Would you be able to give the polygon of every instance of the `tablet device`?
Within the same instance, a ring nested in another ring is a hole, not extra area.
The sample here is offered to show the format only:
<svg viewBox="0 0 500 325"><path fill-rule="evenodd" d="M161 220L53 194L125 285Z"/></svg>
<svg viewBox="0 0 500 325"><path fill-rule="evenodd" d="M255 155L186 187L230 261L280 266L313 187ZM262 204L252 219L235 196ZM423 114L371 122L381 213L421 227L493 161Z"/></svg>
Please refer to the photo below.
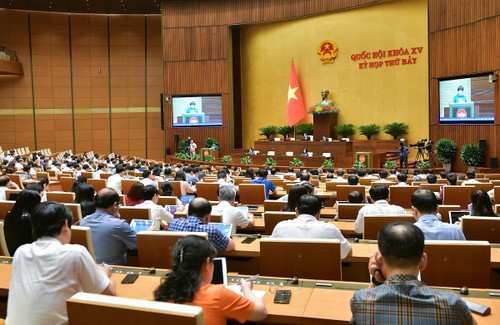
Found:
<svg viewBox="0 0 500 325"><path fill-rule="evenodd" d="M213 259L214 266L213 275L211 284L224 284L226 287L228 284L227 267L226 258L224 257L217 257Z"/></svg>
<svg viewBox="0 0 500 325"><path fill-rule="evenodd" d="M245 217L247 216L249 212L249 208L246 206L238 206L237 208L240 210Z"/></svg>
<svg viewBox="0 0 500 325"><path fill-rule="evenodd" d="M195 195L191 194L185 194L187 195L182 195L180 199L183 205L186 205L190 203L195 197Z"/></svg>
<svg viewBox="0 0 500 325"><path fill-rule="evenodd" d="M234 225L230 224L221 223L213 222L208 223L213 226L223 233L226 237L230 238L230 237L232 233L233 226Z"/></svg>
<svg viewBox="0 0 500 325"><path fill-rule="evenodd" d="M130 227L137 233L141 231L145 231L152 227L154 223L154 220L144 219L132 219L131 224L130 222Z"/></svg>

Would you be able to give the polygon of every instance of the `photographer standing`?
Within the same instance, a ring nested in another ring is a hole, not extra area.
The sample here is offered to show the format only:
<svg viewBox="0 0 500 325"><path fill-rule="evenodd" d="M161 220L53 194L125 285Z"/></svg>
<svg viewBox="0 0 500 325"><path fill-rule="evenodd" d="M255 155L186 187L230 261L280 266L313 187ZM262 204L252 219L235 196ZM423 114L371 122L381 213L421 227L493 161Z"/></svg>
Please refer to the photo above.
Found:
<svg viewBox="0 0 500 325"><path fill-rule="evenodd" d="M400 139L400 146L398 149L400 165L400 168L408 168L408 160L409 150L407 146L405 144L405 139Z"/></svg>

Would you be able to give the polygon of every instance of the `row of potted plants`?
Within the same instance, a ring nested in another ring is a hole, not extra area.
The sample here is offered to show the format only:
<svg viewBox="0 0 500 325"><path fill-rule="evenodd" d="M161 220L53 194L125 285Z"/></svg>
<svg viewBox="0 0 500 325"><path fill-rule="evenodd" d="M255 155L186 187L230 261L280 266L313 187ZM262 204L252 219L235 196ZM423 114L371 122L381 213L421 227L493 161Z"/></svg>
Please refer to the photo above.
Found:
<svg viewBox="0 0 500 325"><path fill-rule="evenodd" d="M438 140L436 144L436 156L439 161L444 165L445 170L449 170L452 162L456 157L457 149L457 145L452 139L443 138ZM462 163L470 167L479 166L483 161L483 153L478 144L474 143L471 143L463 145L460 151L460 159Z"/></svg>

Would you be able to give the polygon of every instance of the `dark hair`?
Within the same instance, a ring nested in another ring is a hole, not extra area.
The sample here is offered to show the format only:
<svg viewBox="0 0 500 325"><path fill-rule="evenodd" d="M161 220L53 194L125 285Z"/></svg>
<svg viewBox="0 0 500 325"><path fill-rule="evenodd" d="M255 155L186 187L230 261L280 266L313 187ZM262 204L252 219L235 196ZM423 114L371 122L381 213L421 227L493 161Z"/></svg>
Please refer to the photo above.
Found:
<svg viewBox="0 0 500 325"><path fill-rule="evenodd" d="M211 206L209 202L206 199L202 198L194 198L190 203L188 206L188 216L194 216L200 219L211 213Z"/></svg>
<svg viewBox="0 0 500 325"><path fill-rule="evenodd" d="M380 252L384 258L385 262L390 266L395 267L402 267L404 268L418 265L422 256L424 249L424 244L425 240L423 232L418 227L411 223L407 222L395 222L385 226L378 234L378 247Z"/></svg>
<svg viewBox="0 0 500 325"><path fill-rule="evenodd" d="M497 214L493 211L492 204L491 200L487 192L480 190L476 190L471 193L471 201L472 205L471 214L473 216L497 216Z"/></svg>
<svg viewBox="0 0 500 325"><path fill-rule="evenodd" d="M304 186L307 192L307 194L309 194L313 195L315 191L315 186L308 182L304 183L302 183L302 186Z"/></svg>
<svg viewBox="0 0 500 325"><path fill-rule="evenodd" d="M255 177L255 176L254 172L252 168L248 168L245 172L245 175L243 176L250 178L250 179L254 179Z"/></svg>
<svg viewBox="0 0 500 325"><path fill-rule="evenodd" d="M294 212L300 197L306 194L308 194L306 187L301 184L297 184L297 185L292 186L289 192L287 205L284 207L283 211Z"/></svg>
<svg viewBox="0 0 500 325"><path fill-rule="evenodd" d="M379 175L381 179L386 179L388 175L387 171L385 170L381 170L380 172L379 170Z"/></svg>
<svg viewBox="0 0 500 325"><path fill-rule="evenodd" d="M446 177L447 181L448 181L449 185L456 185L457 183L457 175L454 173L448 173Z"/></svg>
<svg viewBox="0 0 500 325"><path fill-rule="evenodd" d="M148 178L151 174L151 170L144 170L142 174L143 178Z"/></svg>
<svg viewBox="0 0 500 325"><path fill-rule="evenodd" d="M418 189L412 194L411 201L412 205L422 214L432 214L436 213L438 203L435 194L431 190L427 189Z"/></svg>
<svg viewBox="0 0 500 325"><path fill-rule="evenodd" d="M388 198L389 194L389 190L386 186L378 185L370 188L369 193L372 200L376 201L381 200L385 200Z"/></svg>
<svg viewBox="0 0 500 325"><path fill-rule="evenodd" d="M144 187L144 184L138 181L134 183L133 183L127 195L128 198L134 200L141 200L143 199L143 195L142 191Z"/></svg>
<svg viewBox="0 0 500 325"><path fill-rule="evenodd" d="M95 190L92 184L80 184L77 188L74 202L76 203L80 203L83 201L89 201L94 202L95 200Z"/></svg>
<svg viewBox="0 0 500 325"><path fill-rule="evenodd" d="M40 177L39 179L38 177L38 183L42 185L43 188L43 185L49 185L49 181L48 179L44 177Z"/></svg>
<svg viewBox="0 0 500 325"><path fill-rule="evenodd" d="M427 174L427 180L429 184L436 184L437 180L437 176L433 174L429 174L428 176Z"/></svg>
<svg viewBox="0 0 500 325"><path fill-rule="evenodd" d="M152 200L152 199L155 195L159 193L158 189L154 186L152 185L146 185L142 190L144 200Z"/></svg>
<svg viewBox="0 0 500 325"><path fill-rule="evenodd" d="M95 198L96 206L98 208L106 209L110 207L115 203L119 203L120 199L119 195L114 189L110 188L102 188L97 194Z"/></svg>
<svg viewBox="0 0 500 325"><path fill-rule="evenodd" d="M165 301L177 303L184 303L193 302L195 293L199 290L201 282L201 269L208 257L211 261L216 256L217 252L210 242L201 236L189 235L178 240L172 251L172 259L173 261L172 272L162 279L160 286L155 290L154 295L156 301Z"/></svg>
<svg viewBox="0 0 500 325"><path fill-rule="evenodd" d="M39 183L33 182L34 183L30 183L24 186L26 190L29 190L38 192L40 195L43 191L43 188Z"/></svg>
<svg viewBox="0 0 500 325"><path fill-rule="evenodd" d="M405 173L399 173L397 176L397 178L399 182L404 182L405 184L408 178L407 174Z"/></svg>
<svg viewBox="0 0 500 325"><path fill-rule="evenodd" d="M10 178L8 176L4 175L0 177L0 186L5 186L10 182Z"/></svg>
<svg viewBox="0 0 500 325"><path fill-rule="evenodd" d="M10 255L13 256L18 247L24 244L33 242L31 220L32 213L35 207L40 204L41 198L40 194L36 191L24 189L26 190L21 191L11 211L5 216L5 237Z"/></svg>
<svg viewBox="0 0 500 325"><path fill-rule="evenodd" d="M474 171L472 170L468 170L467 172L466 170L466 175L468 179L475 179L476 176Z"/></svg>
<svg viewBox="0 0 500 325"><path fill-rule="evenodd" d="M349 175L347 179L348 183L348 185L357 185L359 180L357 176L355 175Z"/></svg>
<svg viewBox="0 0 500 325"><path fill-rule="evenodd" d="M118 174L119 174L125 171L124 167L121 165L117 165L115 169L115 173Z"/></svg>
<svg viewBox="0 0 500 325"><path fill-rule="evenodd" d="M348 202L351 203L363 203L364 196L363 198L363 196L359 191L355 190L353 191L351 191L348 196Z"/></svg>
<svg viewBox="0 0 500 325"><path fill-rule="evenodd" d="M44 202L35 207L31 220L32 222L32 227L33 239L36 240L45 236L53 237L60 234L62 228L66 221L67 221L69 227L73 222L73 217L71 211L61 203L55 202Z"/></svg>
<svg viewBox="0 0 500 325"><path fill-rule="evenodd" d="M259 169L257 173L259 177L263 178L267 178L268 175L268 171L266 169L262 168L260 169Z"/></svg>
<svg viewBox="0 0 500 325"><path fill-rule="evenodd" d="M186 181L186 175L184 171L180 170L178 170L175 175L175 179L173 180L178 181Z"/></svg>
<svg viewBox="0 0 500 325"><path fill-rule="evenodd" d="M315 196L306 194L301 196L298 201L297 204L298 213L301 214L305 214L314 215L314 216L319 212L320 212L322 208L322 204L319 198Z"/></svg>
<svg viewBox="0 0 500 325"><path fill-rule="evenodd" d="M166 181L162 183L161 187L161 191L163 196L173 196L173 188L170 182L168 181Z"/></svg>
<svg viewBox="0 0 500 325"><path fill-rule="evenodd" d="M464 91L464 87L461 85L459 85L457 89L457 91L461 91L459 90Z"/></svg>
<svg viewBox="0 0 500 325"><path fill-rule="evenodd" d="M301 172L300 172L298 176L300 177L298 177L300 181L309 181L310 179L310 174L305 171Z"/></svg>

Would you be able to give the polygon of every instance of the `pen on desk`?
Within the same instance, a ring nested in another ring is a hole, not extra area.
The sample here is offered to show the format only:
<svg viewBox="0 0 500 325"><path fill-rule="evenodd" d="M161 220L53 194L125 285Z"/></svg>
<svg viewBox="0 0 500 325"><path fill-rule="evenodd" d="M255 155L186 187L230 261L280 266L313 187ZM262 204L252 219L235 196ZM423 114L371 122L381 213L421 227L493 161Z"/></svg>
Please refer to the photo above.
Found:
<svg viewBox="0 0 500 325"><path fill-rule="evenodd" d="M246 280L251 282L252 281L256 279L261 275L259 274L257 274L247 279ZM237 284L240 285L240 282Z"/></svg>

